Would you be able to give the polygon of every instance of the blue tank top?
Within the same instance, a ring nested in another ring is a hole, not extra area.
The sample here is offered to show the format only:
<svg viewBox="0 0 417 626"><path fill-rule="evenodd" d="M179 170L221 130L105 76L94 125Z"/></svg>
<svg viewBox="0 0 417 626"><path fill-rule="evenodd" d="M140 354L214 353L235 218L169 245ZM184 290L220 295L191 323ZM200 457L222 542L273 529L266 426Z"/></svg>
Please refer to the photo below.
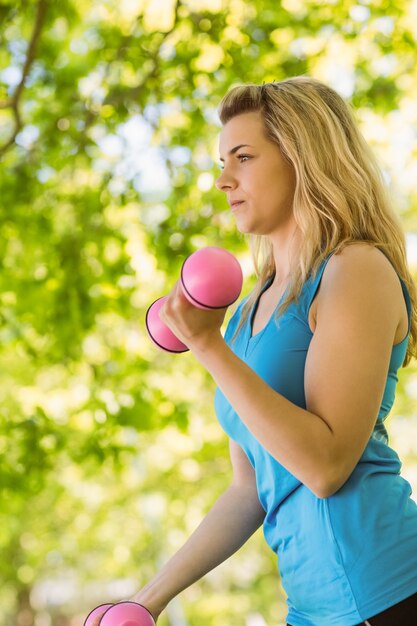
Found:
<svg viewBox="0 0 417 626"><path fill-rule="evenodd" d="M265 539L277 556L282 584L287 596L288 612L287 621L294 626L354 626L417 592L417 504L410 498L411 486L400 474L401 462L396 452L389 446L384 421L393 405L398 372L406 353L410 328L411 302L406 286L400 278L409 318L408 333L401 342L393 346L385 390L374 431L355 469L345 484L330 498L319 498L269 454L246 427L220 390L216 388L214 403L217 417L225 432L242 447L255 471L259 498L266 513L263 528ZM243 305L247 298L243 299L228 323L224 338L232 350L275 390L300 407L306 409L304 389L304 370L307 352L313 335L308 324L308 313L331 252L324 260L315 276L307 279L297 302L293 302L277 321L274 314L260 332L251 337L251 326L257 303L232 344L231 339L239 322ZM272 283L272 276L264 286L262 292Z"/></svg>

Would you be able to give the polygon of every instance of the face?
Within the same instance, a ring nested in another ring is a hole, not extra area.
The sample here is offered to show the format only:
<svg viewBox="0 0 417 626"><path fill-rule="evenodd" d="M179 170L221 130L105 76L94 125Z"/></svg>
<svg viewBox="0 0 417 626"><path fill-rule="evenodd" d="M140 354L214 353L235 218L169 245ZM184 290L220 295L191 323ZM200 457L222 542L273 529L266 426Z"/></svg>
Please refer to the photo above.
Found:
<svg viewBox="0 0 417 626"><path fill-rule="evenodd" d="M229 205L240 200L241 204L230 206L241 232L272 236L277 232L288 231L294 224L292 206L295 187L295 175L292 167L283 157L278 146L266 138L263 128L261 114L257 112L250 112L235 116L224 125L220 133L219 150L224 169L216 182L216 187L227 194ZM246 144L237 149L241 144Z"/></svg>

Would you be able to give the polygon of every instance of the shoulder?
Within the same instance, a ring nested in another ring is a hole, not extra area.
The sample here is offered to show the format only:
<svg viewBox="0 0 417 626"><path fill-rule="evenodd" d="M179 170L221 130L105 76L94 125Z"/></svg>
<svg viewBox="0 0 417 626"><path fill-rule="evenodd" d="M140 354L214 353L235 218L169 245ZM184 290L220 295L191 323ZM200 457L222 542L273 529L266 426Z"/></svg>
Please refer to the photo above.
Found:
<svg viewBox="0 0 417 626"><path fill-rule="evenodd" d="M387 292L396 287L400 287L399 278L392 264L382 251L365 242L357 242L346 246L340 253L332 254L327 263L322 278L323 291L327 289L334 291L349 287L356 289L363 285L373 291Z"/></svg>
<svg viewBox="0 0 417 626"><path fill-rule="evenodd" d="M341 251L332 255L328 260L322 276L320 294L316 309L316 321L324 311L330 314L332 309L340 312L340 307L353 307L358 313L362 311L365 316L368 307L379 307L381 314L385 313L387 317L394 319L393 324L398 324L399 304L402 300L402 291L398 276L392 264L382 251L365 242L356 242L347 246Z"/></svg>
<svg viewBox="0 0 417 626"><path fill-rule="evenodd" d="M354 274L358 277L363 274L365 279L373 274L377 274L380 278L395 279L397 275L395 270L389 260L382 251L365 242L355 242L344 247L342 251L331 255L326 265L327 279L332 279L336 274L339 278L343 275L349 278Z"/></svg>

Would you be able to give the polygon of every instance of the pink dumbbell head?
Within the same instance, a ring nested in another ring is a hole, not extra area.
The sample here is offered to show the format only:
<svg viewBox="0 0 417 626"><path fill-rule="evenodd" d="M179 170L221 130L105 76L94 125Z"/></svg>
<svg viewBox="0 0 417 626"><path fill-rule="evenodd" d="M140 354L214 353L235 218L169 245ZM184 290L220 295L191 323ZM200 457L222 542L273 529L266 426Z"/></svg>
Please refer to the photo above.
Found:
<svg viewBox="0 0 417 626"><path fill-rule="evenodd" d="M168 296L163 296L154 302L148 309L146 316L146 324L149 336L158 347L165 351L173 353L180 353L188 351L188 347L175 336L172 332L162 321L159 316L159 311L163 305Z"/></svg>
<svg viewBox="0 0 417 626"><path fill-rule="evenodd" d="M135 602L128 601L112 605L101 605L92 611L86 619L84 626L92 626L93 620L98 618L101 615L99 626L155 626L155 622L149 611L141 605ZM104 607L108 607L103 611Z"/></svg>
<svg viewBox="0 0 417 626"><path fill-rule="evenodd" d="M228 251L219 247L212 246L203 248L193 253L184 261L181 271L181 285L185 296L196 307L208 310L228 307L238 298L242 288L243 279L241 267L236 258Z"/></svg>

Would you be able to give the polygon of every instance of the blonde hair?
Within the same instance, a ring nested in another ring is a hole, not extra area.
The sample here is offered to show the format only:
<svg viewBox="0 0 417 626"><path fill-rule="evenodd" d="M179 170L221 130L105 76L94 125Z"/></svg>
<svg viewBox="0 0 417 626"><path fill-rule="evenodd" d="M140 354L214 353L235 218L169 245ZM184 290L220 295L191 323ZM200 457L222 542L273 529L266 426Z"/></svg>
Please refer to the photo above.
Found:
<svg viewBox="0 0 417 626"><path fill-rule="evenodd" d="M368 243L381 250L388 258L408 289L412 305L409 341L402 367L407 366L412 357L417 357L417 289L407 264L405 237L400 219L393 208L391 198L380 169L371 149L360 132L352 111L349 106L336 91L317 80L307 76L297 76L279 82L239 85L231 88L221 101L218 110L220 120L223 125L236 115L247 112L261 112L267 138L278 145L282 154L294 168L296 179L293 206L294 218L301 232L302 244L290 272L290 279L285 296L276 312L277 318L298 298L305 282L310 275L314 278L321 262L333 251L337 254L346 246L359 241ZM233 340L246 320L266 281L276 271L272 246L266 236L250 234L250 245L257 281L243 306L240 322L233 336Z"/></svg>

